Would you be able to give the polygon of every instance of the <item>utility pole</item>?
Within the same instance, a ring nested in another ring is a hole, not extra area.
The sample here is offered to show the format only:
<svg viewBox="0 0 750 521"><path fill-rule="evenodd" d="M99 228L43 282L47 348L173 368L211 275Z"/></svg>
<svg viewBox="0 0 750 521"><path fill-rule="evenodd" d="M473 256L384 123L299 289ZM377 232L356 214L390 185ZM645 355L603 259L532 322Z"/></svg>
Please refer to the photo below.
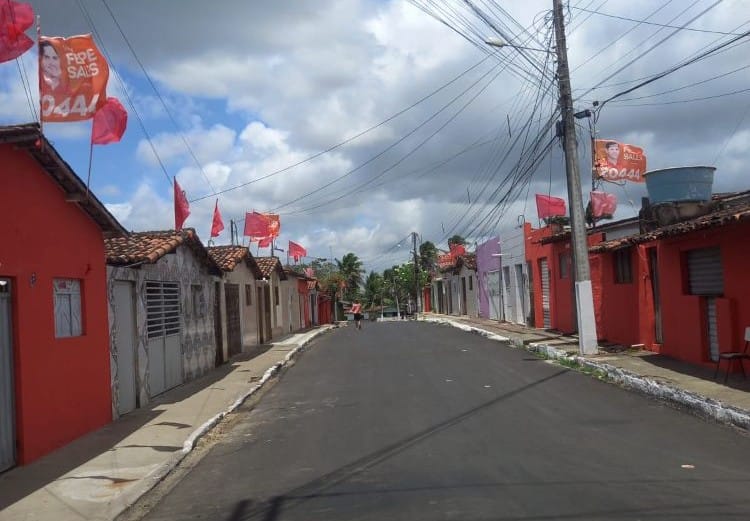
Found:
<svg viewBox="0 0 750 521"><path fill-rule="evenodd" d="M417 233L412 231L413 245L414 268L415 284L415 314L418 318L419 308L419 269L417 253Z"/></svg>
<svg viewBox="0 0 750 521"><path fill-rule="evenodd" d="M581 192L581 183L579 169L572 96L568 63L562 0L553 0L553 17L556 40L556 50L558 62L559 101L563 119L563 133L568 195L569 199L571 223L571 238L575 278L576 314L578 324L579 348L581 354L597 354L597 340L589 262L587 238Z"/></svg>

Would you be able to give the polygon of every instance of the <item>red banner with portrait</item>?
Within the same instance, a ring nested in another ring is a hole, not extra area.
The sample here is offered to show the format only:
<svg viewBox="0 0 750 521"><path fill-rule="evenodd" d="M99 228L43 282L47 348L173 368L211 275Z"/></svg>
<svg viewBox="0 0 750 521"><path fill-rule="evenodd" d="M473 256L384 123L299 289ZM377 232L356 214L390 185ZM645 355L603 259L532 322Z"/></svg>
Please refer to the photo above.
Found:
<svg viewBox="0 0 750 521"><path fill-rule="evenodd" d="M105 59L96 46L90 34L66 38L60 37L39 37L39 79L42 122L66 122L87 120L93 118L96 111L107 102L106 89L109 73L109 67Z"/></svg>
<svg viewBox="0 0 750 521"><path fill-rule="evenodd" d="M645 182L644 174L646 170L646 157L641 147L610 140L595 140L595 157L594 166L597 177L609 181L628 181L641 183Z"/></svg>

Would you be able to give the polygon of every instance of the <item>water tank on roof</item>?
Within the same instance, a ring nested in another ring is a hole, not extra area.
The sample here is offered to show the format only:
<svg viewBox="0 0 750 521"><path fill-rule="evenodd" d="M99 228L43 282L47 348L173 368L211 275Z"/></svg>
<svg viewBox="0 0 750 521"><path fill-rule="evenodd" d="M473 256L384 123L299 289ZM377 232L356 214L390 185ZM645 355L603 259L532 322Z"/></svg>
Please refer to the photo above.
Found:
<svg viewBox="0 0 750 521"><path fill-rule="evenodd" d="M696 201L711 201L713 178L715 167L707 166L693 166L691 167L676 167L650 171L644 174L648 191L650 203L655 204L669 202Z"/></svg>

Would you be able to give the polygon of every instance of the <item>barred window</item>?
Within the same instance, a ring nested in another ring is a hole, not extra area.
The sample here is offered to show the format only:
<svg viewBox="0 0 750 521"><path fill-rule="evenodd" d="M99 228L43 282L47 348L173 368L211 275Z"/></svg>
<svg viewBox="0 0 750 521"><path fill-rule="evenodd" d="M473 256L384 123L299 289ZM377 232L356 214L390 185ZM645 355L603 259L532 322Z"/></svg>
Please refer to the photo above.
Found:
<svg viewBox="0 0 750 521"><path fill-rule="evenodd" d="M146 301L147 335L148 339L180 334L180 291L179 284L175 282L146 281Z"/></svg>

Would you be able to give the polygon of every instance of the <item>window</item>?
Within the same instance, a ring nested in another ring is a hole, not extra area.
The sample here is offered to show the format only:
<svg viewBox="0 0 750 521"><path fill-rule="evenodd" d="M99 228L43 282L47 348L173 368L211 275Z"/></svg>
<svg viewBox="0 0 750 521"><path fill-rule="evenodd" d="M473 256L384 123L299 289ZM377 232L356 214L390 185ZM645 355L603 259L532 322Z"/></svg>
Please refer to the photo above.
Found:
<svg viewBox="0 0 750 521"><path fill-rule="evenodd" d="M56 338L74 337L82 335L81 291L81 284L79 280L71 279L54 279L53 282L55 321L55 334Z"/></svg>
<svg viewBox="0 0 750 521"><path fill-rule="evenodd" d="M569 277L570 267L571 262L570 261L571 254L568 251L563 253L559 254L559 278L563 279Z"/></svg>
<svg viewBox="0 0 750 521"><path fill-rule="evenodd" d="M202 285L198 284L191 284L191 296L192 310L193 316L197 318L204 317L207 311L207 307L204 293Z"/></svg>
<svg viewBox="0 0 750 521"><path fill-rule="evenodd" d="M147 338L152 339L180 333L180 288L177 282L146 281L146 306Z"/></svg>
<svg viewBox="0 0 750 521"><path fill-rule="evenodd" d="M628 284L632 282L631 248L625 249L614 251L615 271L615 283L620 284Z"/></svg>
<svg viewBox="0 0 750 521"><path fill-rule="evenodd" d="M245 305L248 306L252 306L252 300L253 286L246 283L245 288Z"/></svg>
<svg viewBox="0 0 750 521"><path fill-rule="evenodd" d="M473 289L473 276L470 275L468 278L469 282L469 290L472 291Z"/></svg>
<svg viewBox="0 0 750 521"><path fill-rule="evenodd" d="M279 288L278 286L274 286L274 305L278 306L280 301L279 296Z"/></svg>

